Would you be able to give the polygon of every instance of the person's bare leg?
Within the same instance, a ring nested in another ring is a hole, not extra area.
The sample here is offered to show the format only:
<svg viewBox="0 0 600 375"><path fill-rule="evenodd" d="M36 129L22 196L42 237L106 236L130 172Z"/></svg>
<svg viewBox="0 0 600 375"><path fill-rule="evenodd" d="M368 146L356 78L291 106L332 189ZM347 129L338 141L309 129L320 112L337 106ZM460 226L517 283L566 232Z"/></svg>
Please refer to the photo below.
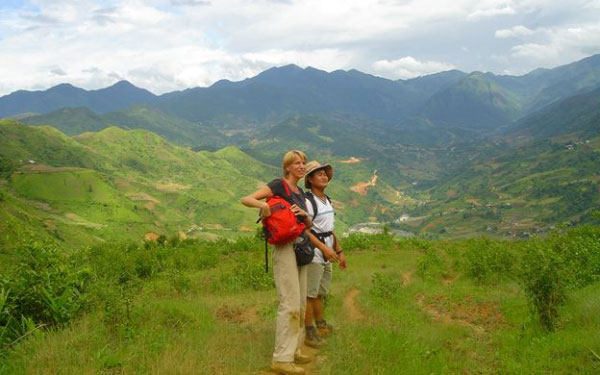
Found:
<svg viewBox="0 0 600 375"><path fill-rule="evenodd" d="M323 314L324 316L323 307L323 299L320 295L318 298L313 299L312 308L312 312L310 313L314 316L314 320L323 320Z"/></svg>
<svg viewBox="0 0 600 375"><path fill-rule="evenodd" d="M316 298L307 297L307 301L305 317L305 326L310 326L314 325L313 318L314 320L314 303L316 300Z"/></svg>

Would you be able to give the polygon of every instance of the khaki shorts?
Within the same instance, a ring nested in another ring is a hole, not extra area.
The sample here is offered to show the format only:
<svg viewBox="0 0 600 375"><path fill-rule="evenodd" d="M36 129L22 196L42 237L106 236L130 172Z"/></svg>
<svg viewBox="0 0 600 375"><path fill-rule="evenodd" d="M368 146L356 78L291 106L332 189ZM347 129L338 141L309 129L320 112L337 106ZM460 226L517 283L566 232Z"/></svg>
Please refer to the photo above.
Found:
<svg viewBox="0 0 600 375"><path fill-rule="evenodd" d="M324 297L329 294L332 272L332 265L329 261L328 263L311 263L307 265L307 296L311 298Z"/></svg>

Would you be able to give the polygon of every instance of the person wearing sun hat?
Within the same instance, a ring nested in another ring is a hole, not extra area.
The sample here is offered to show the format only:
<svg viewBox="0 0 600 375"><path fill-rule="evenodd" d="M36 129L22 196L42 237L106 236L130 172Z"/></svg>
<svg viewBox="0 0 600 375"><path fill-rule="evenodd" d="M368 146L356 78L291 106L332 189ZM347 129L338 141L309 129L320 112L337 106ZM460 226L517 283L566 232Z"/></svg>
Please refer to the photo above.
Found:
<svg viewBox="0 0 600 375"><path fill-rule="evenodd" d="M321 336L332 332L332 326L325 321L323 314L323 298L328 295L331 282L332 268L331 262L339 262L341 270L346 269L346 260L340 245L334 233L334 209L329 198L324 192L333 177L333 167L329 164L321 164L317 161L312 161L306 164L305 187L311 191L305 192L307 212L312 219L312 225L309 235L315 248L315 255L311 263L307 265L307 304L305 318L305 345L318 348L324 344Z"/></svg>

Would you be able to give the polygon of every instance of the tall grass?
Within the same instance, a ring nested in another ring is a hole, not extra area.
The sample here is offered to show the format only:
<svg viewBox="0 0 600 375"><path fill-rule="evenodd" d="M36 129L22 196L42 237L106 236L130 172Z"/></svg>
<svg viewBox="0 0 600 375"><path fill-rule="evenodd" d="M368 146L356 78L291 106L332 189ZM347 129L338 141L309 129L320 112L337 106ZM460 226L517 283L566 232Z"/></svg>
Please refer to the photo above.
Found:
<svg viewBox="0 0 600 375"><path fill-rule="evenodd" d="M334 273L332 296L327 302L326 317L337 327L317 366L319 374L393 374L502 373L590 373L598 369L592 352L600 351L597 291L600 274L600 230L596 227L581 227L558 231L545 238L508 242L480 238L449 242L420 239L397 239L389 235L354 235L341 240L348 260L348 270ZM2 346L0 373L121 373L136 374L159 373L259 373L269 365L277 301L271 274L263 273L263 242L256 235L232 241L204 242L163 238L159 243L120 243L70 250L43 243L32 243L13 249L0 277L0 338ZM355 301L346 301L347 291L359 289ZM352 317L347 305L354 303L361 313Z"/></svg>

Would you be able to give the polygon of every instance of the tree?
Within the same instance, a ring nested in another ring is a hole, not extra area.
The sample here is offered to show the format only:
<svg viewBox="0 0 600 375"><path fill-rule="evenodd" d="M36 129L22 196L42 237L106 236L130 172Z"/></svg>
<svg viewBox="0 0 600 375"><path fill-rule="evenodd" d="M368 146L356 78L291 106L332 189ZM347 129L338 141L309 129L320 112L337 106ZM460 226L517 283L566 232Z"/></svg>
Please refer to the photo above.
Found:
<svg viewBox="0 0 600 375"><path fill-rule="evenodd" d="M16 164L10 159L6 156L0 155L0 177L9 177L16 168Z"/></svg>

